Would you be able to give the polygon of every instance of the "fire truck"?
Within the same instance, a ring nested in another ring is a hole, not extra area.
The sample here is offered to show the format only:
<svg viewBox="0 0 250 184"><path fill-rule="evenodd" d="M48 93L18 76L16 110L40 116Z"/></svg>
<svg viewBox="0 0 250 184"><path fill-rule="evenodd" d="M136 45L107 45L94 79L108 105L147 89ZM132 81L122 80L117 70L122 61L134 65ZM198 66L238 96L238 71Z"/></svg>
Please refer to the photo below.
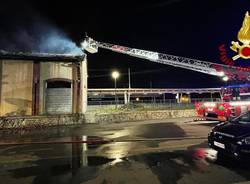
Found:
<svg viewBox="0 0 250 184"><path fill-rule="evenodd" d="M183 57L151 51L139 49L97 41L87 36L81 44L82 50L91 53L97 53L99 48L100 48L127 55L147 60L148 61L163 64L190 70L198 72L216 76L221 78L222 80L227 81L231 80L238 81L236 80L244 81L249 84L250 78L250 74L249 70L245 71L240 69L239 67L220 64L212 62L205 61ZM241 91L247 87L242 85L241 88L231 87L223 88L221 92L223 97L221 102L201 102L195 104L198 116L203 117L214 119L219 119L220 121L224 121L231 117L236 116L240 114L244 111L250 107L250 101L242 101L243 98L247 97L250 93ZM233 101L230 100L233 99Z"/></svg>
<svg viewBox="0 0 250 184"><path fill-rule="evenodd" d="M225 121L231 118L238 116L247 111L250 110L250 98L249 87L246 85L240 85L236 86L229 86L221 89L222 100L219 102L199 102L195 103L195 107L198 117L200 117L209 120L214 120Z"/></svg>

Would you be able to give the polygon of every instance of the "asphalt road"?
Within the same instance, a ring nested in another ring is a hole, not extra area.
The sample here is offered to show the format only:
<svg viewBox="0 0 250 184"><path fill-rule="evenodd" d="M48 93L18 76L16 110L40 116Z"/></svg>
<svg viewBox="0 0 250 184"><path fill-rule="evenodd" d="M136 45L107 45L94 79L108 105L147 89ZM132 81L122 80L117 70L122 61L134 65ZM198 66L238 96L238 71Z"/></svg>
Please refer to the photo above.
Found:
<svg viewBox="0 0 250 184"><path fill-rule="evenodd" d="M0 183L9 184L13 183L24 184L34 183L35 184L48 184L52 183L61 184L73 183L100 184L126 184L141 183L145 184L172 183L200 183L204 184L209 183L219 184L230 183L247 183L250 179L250 163L239 163L229 158L222 157L213 150L207 147L206 136L210 129L216 123L209 123L199 122L193 123L186 119L171 119L173 120L119 123L111 124L91 124L80 126L51 128L44 130L37 130L17 132L15 131L1 131L0 136L1 140L0 144L7 143L30 143L39 142L44 144L8 145L0 146ZM103 140L103 139L114 141L104 144L70 143L70 141ZM67 142L67 144L63 144L59 142Z"/></svg>

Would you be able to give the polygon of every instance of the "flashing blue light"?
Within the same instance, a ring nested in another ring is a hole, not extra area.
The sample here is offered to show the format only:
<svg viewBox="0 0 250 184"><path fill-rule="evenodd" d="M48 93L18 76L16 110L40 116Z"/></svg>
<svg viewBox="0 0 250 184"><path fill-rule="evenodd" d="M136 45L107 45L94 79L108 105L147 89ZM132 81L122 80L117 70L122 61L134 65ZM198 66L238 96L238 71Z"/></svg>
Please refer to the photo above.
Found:
<svg viewBox="0 0 250 184"><path fill-rule="evenodd" d="M223 86L223 88L237 88L246 87L250 87L250 83L245 83L247 84L239 84L235 85Z"/></svg>

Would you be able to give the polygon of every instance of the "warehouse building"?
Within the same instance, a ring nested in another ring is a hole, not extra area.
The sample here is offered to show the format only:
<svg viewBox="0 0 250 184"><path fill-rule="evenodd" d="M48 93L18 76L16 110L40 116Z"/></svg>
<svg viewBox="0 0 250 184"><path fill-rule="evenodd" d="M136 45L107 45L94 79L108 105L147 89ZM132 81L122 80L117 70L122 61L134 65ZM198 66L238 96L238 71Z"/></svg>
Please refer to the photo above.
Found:
<svg viewBox="0 0 250 184"><path fill-rule="evenodd" d="M20 116L31 115L64 114L85 113L87 106L87 66L86 55L74 56L70 55L38 54L12 53L1 51L0 52L0 116Z"/></svg>

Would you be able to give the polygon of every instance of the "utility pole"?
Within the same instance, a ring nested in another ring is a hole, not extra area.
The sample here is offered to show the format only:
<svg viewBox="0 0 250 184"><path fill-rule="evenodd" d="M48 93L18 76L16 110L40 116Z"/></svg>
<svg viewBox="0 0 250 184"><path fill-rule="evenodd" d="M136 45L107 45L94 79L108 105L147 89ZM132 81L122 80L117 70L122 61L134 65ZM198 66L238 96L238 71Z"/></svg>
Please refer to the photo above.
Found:
<svg viewBox="0 0 250 184"><path fill-rule="evenodd" d="M114 78L115 82L115 109L117 109L117 96L116 87L117 89L116 80L117 78Z"/></svg>
<svg viewBox="0 0 250 184"><path fill-rule="evenodd" d="M117 98L117 86L116 81L117 83L117 78L119 78L120 74L118 71L113 71L111 75L115 82L115 107L117 110L117 103L118 105Z"/></svg>
<svg viewBox="0 0 250 184"><path fill-rule="evenodd" d="M151 98L151 103L153 103L154 99L154 95L152 95ZM152 81L150 81L150 89L152 89Z"/></svg>
<svg viewBox="0 0 250 184"><path fill-rule="evenodd" d="M129 90L131 87L131 81L130 72L130 68L128 68L128 73L129 85Z"/></svg>
<svg viewBox="0 0 250 184"><path fill-rule="evenodd" d="M130 104L130 96L131 82L130 69L129 67L128 70L128 78L129 82L128 80L129 84L128 94L127 96L128 100L127 98L127 103Z"/></svg>

